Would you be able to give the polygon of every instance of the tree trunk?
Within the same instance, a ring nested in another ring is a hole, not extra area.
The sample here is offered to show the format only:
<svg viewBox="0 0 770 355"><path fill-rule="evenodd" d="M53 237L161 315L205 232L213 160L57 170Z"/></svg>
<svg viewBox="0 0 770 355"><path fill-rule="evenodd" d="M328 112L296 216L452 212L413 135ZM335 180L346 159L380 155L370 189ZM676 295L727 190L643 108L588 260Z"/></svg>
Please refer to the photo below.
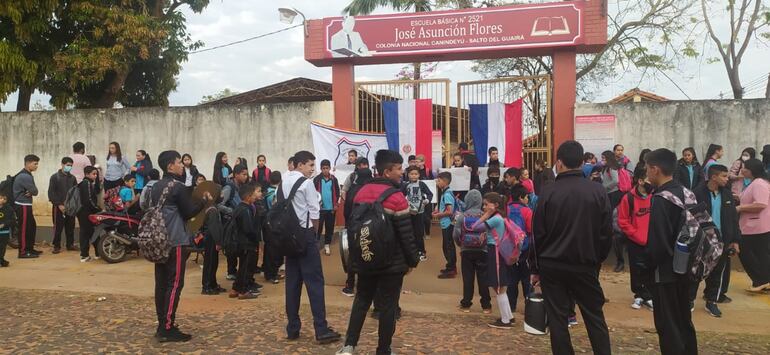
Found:
<svg viewBox="0 0 770 355"><path fill-rule="evenodd" d="M129 69L121 69L115 73L112 79L108 85L105 89L101 96L94 104L94 108L113 108L116 101L117 101L117 97L129 73Z"/></svg>
<svg viewBox="0 0 770 355"><path fill-rule="evenodd" d="M417 81L421 80L421 63L415 63L413 64L414 70L413 78L416 82ZM414 91L413 95L414 99L420 99L420 85L419 83L415 83L413 89Z"/></svg>
<svg viewBox="0 0 770 355"><path fill-rule="evenodd" d="M25 85L20 85L18 93L18 98L16 110L18 112L26 112L30 110L31 95L35 89Z"/></svg>
<svg viewBox="0 0 770 355"><path fill-rule="evenodd" d="M744 94L744 90L741 84L740 80L739 71L739 67L736 65L734 65L731 71L728 72L729 79L733 93L734 99L743 99Z"/></svg>

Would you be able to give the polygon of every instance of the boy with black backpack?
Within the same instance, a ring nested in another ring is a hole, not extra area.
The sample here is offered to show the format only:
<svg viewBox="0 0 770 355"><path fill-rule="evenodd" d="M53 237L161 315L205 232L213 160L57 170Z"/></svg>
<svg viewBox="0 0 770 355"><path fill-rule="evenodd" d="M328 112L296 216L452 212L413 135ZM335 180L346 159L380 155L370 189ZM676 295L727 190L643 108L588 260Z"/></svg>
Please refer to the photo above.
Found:
<svg viewBox="0 0 770 355"><path fill-rule="evenodd" d="M200 231L203 236L204 256L202 275L202 295L217 295L228 290L220 286L216 279L219 261L219 253L223 240L223 227L220 214L216 206L209 206L205 213L205 219ZM221 189L219 194L217 204L221 198Z"/></svg>
<svg viewBox="0 0 770 355"><path fill-rule="evenodd" d="M278 272L280 267L283 263L283 257L278 251L273 238L269 223L263 223L262 231L264 243L264 251L262 268L264 277L267 282L274 284L278 284L281 277ZM282 178L280 171L271 171L269 178L269 185L266 191L264 200L268 213L272 208L276 200L276 193Z"/></svg>
<svg viewBox="0 0 770 355"><path fill-rule="evenodd" d="M487 276L487 237L485 232L474 231L472 227L483 216L482 205L482 194L477 190L470 190L465 197L466 210L457 215L453 232L453 238L455 242L461 249L461 270L463 282L463 297L460 303L460 310L469 314L474 292L474 282L478 283L481 306L484 314L491 314L491 300L489 289L486 284Z"/></svg>
<svg viewBox="0 0 770 355"><path fill-rule="evenodd" d="M61 169L51 176L49 182L48 197L53 206L52 211L52 215L54 227L53 248L52 254L57 254L61 252L61 235L64 231L66 238L66 250L71 251L78 250L74 246L74 239L75 217L65 215L65 205L67 194L77 183L76 179L71 173L73 165L73 160L69 157L64 157L61 161Z"/></svg>
<svg viewBox="0 0 770 355"><path fill-rule="evenodd" d="M520 229L526 233L527 237L522 247L522 254L516 264L511 266L511 276L509 286L506 290L512 312L516 310L518 298L518 284L521 283L522 293L526 299L531 291L530 270L527 260L528 256L528 247L531 241L533 234L532 224L533 216L533 211L528 207L529 203L529 191L521 184L517 184L511 190L511 198L513 202L508 205L508 218L516 224Z"/></svg>
<svg viewBox="0 0 770 355"><path fill-rule="evenodd" d="M654 319L662 354L694 354L698 353L696 332L692 320L690 305L690 289L692 282L687 275L674 272L674 259L678 249L677 240L684 222L683 209L662 196L662 192L668 192L683 202L685 198L685 188L672 177L677 165L676 154L666 149L659 149L647 154L646 160L647 178L656 188L656 194L652 197L647 249L650 255L653 278L652 297L654 305Z"/></svg>
<svg viewBox="0 0 770 355"><path fill-rule="evenodd" d="M255 222L256 217L252 206L263 197L260 184L244 184L239 190L240 203L233 212L233 216L225 230L225 238L231 238L237 251L239 266L236 279L229 297L244 300L257 298L261 293L258 287L254 287L253 280L254 268L256 264L256 253L261 237L261 226Z"/></svg>
<svg viewBox="0 0 770 355"><path fill-rule="evenodd" d="M350 247L350 266L358 276L358 284L352 309L344 346L337 354L354 354L366 315L376 295L382 301L378 304L379 312L379 337L377 354L391 354L390 347L395 330L397 309L403 277L419 264L419 253L414 241L409 213L409 205L405 197L398 189L403 169L403 159L397 151L381 150L376 153L375 162L377 170L381 175L365 185L355 194L353 211L350 218L348 235Z"/></svg>

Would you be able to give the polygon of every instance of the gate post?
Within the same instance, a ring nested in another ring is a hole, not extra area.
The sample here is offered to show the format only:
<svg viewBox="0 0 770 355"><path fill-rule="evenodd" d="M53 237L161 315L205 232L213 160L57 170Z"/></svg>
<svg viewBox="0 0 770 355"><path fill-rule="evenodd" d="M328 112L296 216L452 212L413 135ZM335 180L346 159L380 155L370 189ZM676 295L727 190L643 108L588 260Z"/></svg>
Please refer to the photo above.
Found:
<svg viewBox="0 0 770 355"><path fill-rule="evenodd" d="M334 104L335 127L344 129L356 129L354 104L355 86L355 72L353 63L336 63L332 65L332 96Z"/></svg>
<svg viewBox="0 0 770 355"><path fill-rule="evenodd" d="M574 139L574 109L576 101L576 53L575 49L566 49L562 50L555 50L553 54L553 116L552 120L553 124L553 142L552 149L554 163L556 159L556 152L559 146L565 141Z"/></svg>

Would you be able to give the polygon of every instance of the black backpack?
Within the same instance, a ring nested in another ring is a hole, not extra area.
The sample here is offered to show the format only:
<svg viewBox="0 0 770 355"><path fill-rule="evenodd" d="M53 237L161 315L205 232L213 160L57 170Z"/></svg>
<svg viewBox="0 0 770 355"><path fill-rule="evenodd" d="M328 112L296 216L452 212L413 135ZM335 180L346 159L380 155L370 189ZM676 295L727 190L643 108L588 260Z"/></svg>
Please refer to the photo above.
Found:
<svg viewBox="0 0 770 355"><path fill-rule="evenodd" d="M221 247L225 254L226 255L234 255L238 250L238 228L237 219L235 218L240 212L244 207L239 204L233 212L231 217L227 221L225 224L222 235Z"/></svg>
<svg viewBox="0 0 770 355"><path fill-rule="evenodd" d="M358 268L358 272L379 271L391 265L393 252L396 248L396 241L391 220L385 213L382 204L384 200L400 190L393 188L389 188L381 194L379 198L372 203L355 203L350 218L348 231L350 259Z"/></svg>
<svg viewBox="0 0 770 355"><path fill-rule="evenodd" d="M282 189L282 184L280 184L276 193L277 199L275 204L273 204L267 215L267 222L272 233L272 237L280 254L289 257L303 256L306 252L307 246L305 232L301 226L292 202L296 193L300 187L307 179L302 176L293 186L288 197L284 199Z"/></svg>
<svg viewBox="0 0 770 355"><path fill-rule="evenodd" d="M8 175L5 181L0 182L0 194L5 195L7 200L6 204L13 205L15 201L15 197L13 193L13 188L15 176Z"/></svg>

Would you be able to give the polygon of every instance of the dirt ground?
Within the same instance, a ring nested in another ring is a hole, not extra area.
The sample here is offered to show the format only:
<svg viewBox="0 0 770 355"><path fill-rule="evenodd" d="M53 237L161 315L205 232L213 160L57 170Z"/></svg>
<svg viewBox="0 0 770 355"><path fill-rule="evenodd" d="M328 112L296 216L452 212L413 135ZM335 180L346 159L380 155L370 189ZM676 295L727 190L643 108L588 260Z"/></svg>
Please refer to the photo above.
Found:
<svg viewBox="0 0 770 355"><path fill-rule="evenodd" d="M11 268L0 269L0 295L6 306L0 309L0 319L8 326L0 327L0 338L5 340L2 352L19 353L64 352L126 352L175 353L179 352L296 353L330 354L337 350L337 346L317 346L312 343L312 332L306 329L300 342L284 341L283 285L266 285L263 296L256 300L236 301L224 296L204 296L200 294L201 267L190 258L178 319L183 329L194 333L195 339L189 344L159 345L150 338L154 328L152 264L135 257L119 264L107 264L101 261L80 264L77 251L51 255L49 247L41 246L45 253L41 258L21 260L11 257ZM457 308L461 292L461 279L440 280L435 277L443 265L440 244L440 233L436 230L432 239L426 241L429 259L405 279L401 305L405 312L394 341L394 352L406 353L545 353L549 351L548 338L528 335L522 331L523 309L521 299L516 314L518 327L508 332L489 329L484 324L494 319L492 315L483 315L477 302L470 314L459 313ZM694 314L694 323L698 331L700 352L709 354L744 353L759 354L770 353L770 295L750 295L743 291L750 283L745 273L734 271L729 294L734 302L720 306L724 315L718 319L709 316L703 308L703 302L699 297ZM610 302L604 307L615 353L658 353L651 311L630 309L632 298L628 285L628 273L613 273L608 265L601 275L602 286ZM344 333L352 300L339 292L345 279L338 253L335 247L332 256L322 256L326 285L327 311L331 326ZM362 353L373 352L376 345L376 325L368 320L359 346ZM591 352L583 326L572 330L572 338L578 352ZM224 279L225 264L223 259L219 273L219 283L230 286ZM310 325L309 307L303 306L305 324Z"/></svg>

